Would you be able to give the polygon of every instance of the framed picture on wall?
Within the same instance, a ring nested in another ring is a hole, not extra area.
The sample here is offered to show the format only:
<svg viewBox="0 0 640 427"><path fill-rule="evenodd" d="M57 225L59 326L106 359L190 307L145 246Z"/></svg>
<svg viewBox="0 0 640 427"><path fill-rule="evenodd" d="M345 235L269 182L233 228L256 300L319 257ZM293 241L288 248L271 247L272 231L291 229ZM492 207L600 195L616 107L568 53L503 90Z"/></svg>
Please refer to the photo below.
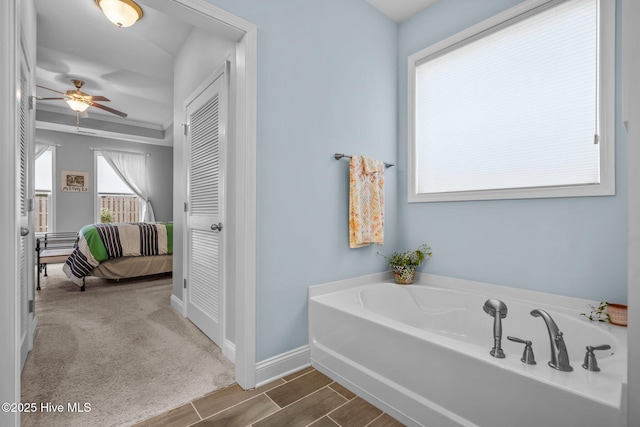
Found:
<svg viewBox="0 0 640 427"><path fill-rule="evenodd" d="M89 192L89 181L88 172L80 171L62 171L61 184L61 190L65 192Z"/></svg>

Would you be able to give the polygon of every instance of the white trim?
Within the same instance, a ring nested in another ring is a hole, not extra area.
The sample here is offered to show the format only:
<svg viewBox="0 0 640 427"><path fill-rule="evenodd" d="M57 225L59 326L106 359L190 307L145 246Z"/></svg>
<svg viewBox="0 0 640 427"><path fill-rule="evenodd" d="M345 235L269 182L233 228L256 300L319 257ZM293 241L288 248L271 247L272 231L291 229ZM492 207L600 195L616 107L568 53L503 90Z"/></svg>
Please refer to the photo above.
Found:
<svg viewBox="0 0 640 427"><path fill-rule="evenodd" d="M38 328L38 318L34 316L33 321L32 320L30 327L31 325L30 333L33 338L32 345L30 349L29 350L31 351L33 347L33 341L35 341L35 338L37 334Z"/></svg>
<svg viewBox="0 0 640 427"><path fill-rule="evenodd" d="M98 156L101 155L99 151L93 149L93 183L91 183L91 177L89 184L91 189L92 187L94 202L94 208L93 217L95 223L101 223L100 207L100 203L98 189Z"/></svg>
<svg viewBox="0 0 640 427"><path fill-rule="evenodd" d="M48 230L56 231L56 202L57 198L56 195L57 191L55 191L57 187L56 182L57 173L56 175L57 155L57 146L54 145L50 147L52 165L51 163L52 175L51 179L52 187L50 197L50 204L49 206L50 212L48 212Z"/></svg>
<svg viewBox="0 0 640 427"><path fill-rule="evenodd" d="M206 27L212 19L224 25L226 29L214 28L209 28L209 32L217 31L219 36L234 37L236 41L253 28L253 24L214 5L203 0L138 0L138 3L147 5L159 11L184 19L191 24L197 26L203 25Z"/></svg>
<svg viewBox="0 0 640 427"><path fill-rule="evenodd" d="M236 382L245 390L256 386L256 254L256 212L257 208L256 195L256 162L257 90L257 28L253 25L236 45L236 192L237 196L235 210L237 228L236 233L236 351Z"/></svg>
<svg viewBox="0 0 640 427"><path fill-rule="evenodd" d="M235 363L236 348L234 343L225 338L223 344L222 350L222 354L229 360L234 363Z"/></svg>
<svg viewBox="0 0 640 427"><path fill-rule="evenodd" d="M82 128L78 129L76 125L70 125L39 120L35 122L37 129L76 134L84 136L105 138L147 144L171 147L172 143L171 134L172 136L172 129L170 128L164 129L165 135L163 139L152 138L152 137L139 136L118 132L92 128Z"/></svg>
<svg viewBox="0 0 640 427"><path fill-rule="evenodd" d="M633 307L640 307L640 265L637 261L640 257L640 93L640 46L637 42L640 38L640 3L636 0L627 0L622 2L622 49L623 75L622 79L623 115L628 134L627 207L627 236L628 240L627 251L627 284L628 306ZM623 402L626 409L628 426L640 426L640 360L634 356L640 353L640 310L635 308L629 311L628 326L628 355L635 355L627 359L628 383L624 390L627 398Z"/></svg>
<svg viewBox="0 0 640 427"><path fill-rule="evenodd" d="M262 361L256 364L256 387L259 387L270 382L310 366L310 350L308 345L300 347Z"/></svg>
<svg viewBox="0 0 640 427"><path fill-rule="evenodd" d="M184 317L186 318L186 314L184 305L182 300L181 300L176 296L172 293L170 300L170 306L174 308L177 311Z"/></svg>
<svg viewBox="0 0 640 427"><path fill-rule="evenodd" d="M0 143L0 181L9 184L0 186L0 232L5 238L3 255L0 259L0 267L4 280L4 286L0 286L0 342L2 346L0 353L0 401L5 402L20 402L20 358L19 333L20 329L19 308L18 252L19 234L16 187L17 171L16 155L18 100L16 96L16 85L19 74L19 2L14 0L0 2L0 61L3 65L0 69L0 140L4 142ZM20 426L20 413L10 413L0 412L0 424L7 426Z"/></svg>
<svg viewBox="0 0 640 427"><path fill-rule="evenodd" d="M600 76L601 93L600 110L600 132L601 180L600 184L547 187L542 187L437 193L417 193L415 158L415 92L416 66L424 61L426 57L436 54L492 28L498 26L506 21L531 12L537 8L550 7L567 0L528 0L456 34L408 56L407 90L408 108L408 202L427 202L473 200L517 199L534 198L573 197L615 195L615 1L600 0L601 27Z"/></svg>

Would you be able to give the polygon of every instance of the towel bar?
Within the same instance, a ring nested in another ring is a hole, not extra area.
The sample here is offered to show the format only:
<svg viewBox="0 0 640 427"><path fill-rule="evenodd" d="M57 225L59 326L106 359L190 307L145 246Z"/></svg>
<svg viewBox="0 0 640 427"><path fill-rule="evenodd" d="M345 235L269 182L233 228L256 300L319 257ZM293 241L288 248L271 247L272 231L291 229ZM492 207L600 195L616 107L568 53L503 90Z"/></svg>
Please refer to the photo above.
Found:
<svg viewBox="0 0 640 427"><path fill-rule="evenodd" d="M334 159L339 160L343 158L351 158L352 156L339 153L335 153L334 155ZM386 168L389 168L394 166L394 164L385 162L384 164Z"/></svg>

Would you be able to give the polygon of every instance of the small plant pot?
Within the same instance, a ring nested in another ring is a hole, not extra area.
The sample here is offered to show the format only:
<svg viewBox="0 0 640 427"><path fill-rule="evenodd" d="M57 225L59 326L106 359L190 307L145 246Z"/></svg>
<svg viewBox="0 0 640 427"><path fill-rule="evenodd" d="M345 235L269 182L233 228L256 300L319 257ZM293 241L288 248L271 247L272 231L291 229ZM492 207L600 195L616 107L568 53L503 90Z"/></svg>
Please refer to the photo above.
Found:
<svg viewBox="0 0 640 427"><path fill-rule="evenodd" d="M392 270L395 280L397 284L402 284L404 285L413 283L415 278L416 266L393 266Z"/></svg>
<svg viewBox="0 0 640 427"><path fill-rule="evenodd" d="M609 303L607 306L607 314L609 315L609 319L610 323L621 326L627 326L627 305L619 304L613 304Z"/></svg>

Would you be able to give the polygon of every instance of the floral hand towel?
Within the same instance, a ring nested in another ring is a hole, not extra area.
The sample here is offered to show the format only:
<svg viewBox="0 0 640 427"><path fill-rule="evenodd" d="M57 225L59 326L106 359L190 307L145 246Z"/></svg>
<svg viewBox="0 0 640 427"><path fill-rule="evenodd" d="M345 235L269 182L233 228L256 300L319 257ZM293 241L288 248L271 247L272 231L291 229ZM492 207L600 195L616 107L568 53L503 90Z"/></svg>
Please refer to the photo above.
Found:
<svg viewBox="0 0 640 427"><path fill-rule="evenodd" d="M363 156L352 156L350 162L349 233L349 244L352 249L375 243L381 246L384 242L384 165L382 161Z"/></svg>

